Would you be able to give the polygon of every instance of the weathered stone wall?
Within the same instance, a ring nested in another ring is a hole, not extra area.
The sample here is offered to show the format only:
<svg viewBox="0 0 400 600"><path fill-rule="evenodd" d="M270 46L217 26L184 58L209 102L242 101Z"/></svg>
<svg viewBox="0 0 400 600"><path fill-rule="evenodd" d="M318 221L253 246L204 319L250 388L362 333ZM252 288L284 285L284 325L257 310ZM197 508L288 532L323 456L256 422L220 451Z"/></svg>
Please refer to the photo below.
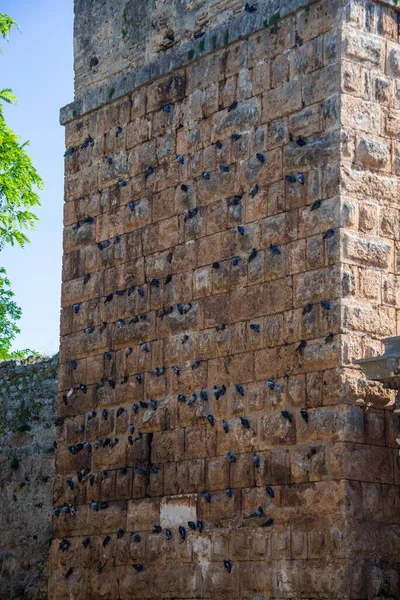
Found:
<svg viewBox="0 0 400 600"><path fill-rule="evenodd" d="M352 360L379 350L381 336L396 334L397 291L398 189L395 158L399 107L392 49L399 50L397 11L386 3L347 0L275 2L231 21L231 12L221 12L219 25L190 47L171 48L150 68L142 64L133 77L100 86L97 74L83 87L78 63L77 100L61 113L67 126L66 189L60 369L57 474L54 502L61 512L54 520L49 596L56 599L145 598L300 598L339 599L399 598L398 460L395 437L399 425L391 394L365 382ZM102 21L94 20L91 39L115 56L115 70L107 66L100 77L124 75L120 39L102 39ZM77 24L90 17L90 3L77 4ZM114 24L122 17L117 2ZM147 45L154 38L143 32Z"/></svg>
<svg viewBox="0 0 400 600"><path fill-rule="evenodd" d="M0 363L0 599L5 600L21 598L40 600L47 598L47 557L52 538L52 490L55 472L54 450L57 389L58 355L51 359L39 362L35 360L23 365L13 361Z"/></svg>

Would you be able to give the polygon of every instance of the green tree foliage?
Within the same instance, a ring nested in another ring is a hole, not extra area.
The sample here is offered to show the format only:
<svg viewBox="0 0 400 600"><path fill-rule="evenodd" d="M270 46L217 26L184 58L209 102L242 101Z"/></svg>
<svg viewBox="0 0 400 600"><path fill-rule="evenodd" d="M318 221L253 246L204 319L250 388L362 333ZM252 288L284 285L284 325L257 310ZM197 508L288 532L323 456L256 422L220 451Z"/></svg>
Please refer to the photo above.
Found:
<svg viewBox="0 0 400 600"><path fill-rule="evenodd" d="M42 181L35 168L26 150L28 143L21 143L20 138L7 127L3 112L3 103L16 104L16 99L11 89L5 88L0 91L0 251L6 244L24 246L29 240L25 232L33 228L37 219L36 215L32 212L34 208L40 205L38 191L42 186ZM10 288L4 267L0 267L0 360L21 355L27 352L11 353L11 347L19 330L16 323L21 317L21 311L13 299L14 295ZM0 38L7 40L11 28L16 25L15 21L5 14L0 13Z"/></svg>

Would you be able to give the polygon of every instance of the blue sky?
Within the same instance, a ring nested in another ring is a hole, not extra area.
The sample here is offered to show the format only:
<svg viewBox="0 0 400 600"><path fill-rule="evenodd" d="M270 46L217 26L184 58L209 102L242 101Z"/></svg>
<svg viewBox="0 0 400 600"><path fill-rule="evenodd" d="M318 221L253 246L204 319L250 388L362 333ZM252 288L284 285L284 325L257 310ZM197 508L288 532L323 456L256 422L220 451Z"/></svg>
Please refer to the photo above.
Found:
<svg viewBox="0 0 400 600"><path fill-rule="evenodd" d="M30 234L31 243L22 250L15 248L6 248L0 252L0 265L6 267L17 302L24 312L20 324L21 332L13 349L31 348L50 355L58 350L61 279L64 128L59 125L59 108L73 100L73 0L3 0L0 9L18 22L22 32L12 31L9 43L1 43L4 53L0 57L0 88L11 87L18 98L18 106L4 109L8 126L20 136L22 141L30 140L29 152L39 173L44 181L45 188L41 193L42 206L38 211L39 222L35 231Z"/></svg>

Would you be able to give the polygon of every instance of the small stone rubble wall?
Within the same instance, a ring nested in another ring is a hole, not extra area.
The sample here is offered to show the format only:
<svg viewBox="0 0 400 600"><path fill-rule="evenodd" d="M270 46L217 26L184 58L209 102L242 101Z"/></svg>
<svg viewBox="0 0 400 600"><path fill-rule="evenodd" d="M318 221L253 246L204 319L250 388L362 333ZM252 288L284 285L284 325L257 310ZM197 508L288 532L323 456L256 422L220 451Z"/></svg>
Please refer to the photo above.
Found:
<svg viewBox="0 0 400 600"><path fill-rule="evenodd" d="M221 10L218 34L211 28L184 53L138 69L141 78L126 92L127 78L93 96L89 77L86 100L77 67L77 100L61 112L66 131L65 226L56 468L54 538L51 552L49 597L59 599L202 598L350 599L399 598L398 452L395 440L399 427L391 393L366 383L352 359L381 351L380 338L397 333L399 208L397 144L400 106L395 72L399 50L398 12L386 3L358 0L280 1L264 4L276 11L261 19L257 11L235 18ZM115 74L120 71L120 36L105 39L104 54L115 52ZM109 29L98 24L96 12L90 36L100 48ZM77 24L90 21L90 2L77 3ZM78 61L84 51L78 39Z"/></svg>
<svg viewBox="0 0 400 600"><path fill-rule="evenodd" d="M32 360L23 364L13 361L0 363L0 599L5 600L20 598L40 600L47 598L47 557L52 538L52 488L54 483L55 467L54 452L57 391L58 355L53 358L39 362Z"/></svg>

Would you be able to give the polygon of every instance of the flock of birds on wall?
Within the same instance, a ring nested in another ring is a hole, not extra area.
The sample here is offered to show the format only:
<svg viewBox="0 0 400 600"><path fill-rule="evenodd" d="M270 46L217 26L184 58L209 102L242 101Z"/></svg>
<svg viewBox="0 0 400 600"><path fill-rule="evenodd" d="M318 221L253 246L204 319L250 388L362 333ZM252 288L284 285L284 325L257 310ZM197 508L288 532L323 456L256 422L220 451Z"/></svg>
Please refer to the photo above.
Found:
<svg viewBox="0 0 400 600"><path fill-rule="evenodd" d="M119 443L119 438L98 439L93 445L87 441L68 446L70 453L74 455L85 449L89 451L107 447L111 449ZM132 295L137 289L138 296L145 297L145 289L132 285L128 288L116 291L105 298L105 304L113 301L114 296ZM133 404L132 409L135 415L142 409L158 410L157 400L150 398L149 402L143 401ZM117 328L147 320L147 315L144 313L133 317L128 323L124 318L116 321ZM87 468L77 473L77 483L81 482L87 477L91 486L95 484L95 475ZM55 517L59 517L61 513L75 514L75 507L69 503L53 509ZM137 465L134 470L137 474L157 473L159 469L154 463L148 468ZM214 385L212 392L217 401L226 394L227 389L225 385ZM76 390L87 394L87 386L83 382L77 389L71 388L63 398L65 405ZM287 175L286 180L290 183L305 184L304 174L300 172L295 175ZM195 404L198 395L194 393L188 398L183 394L178 394L177 399L179 403ZM176 305L177 314L185 316L193 307L191 302ZM133 446L135 430L139 440L143 434L131 423L129 429L128 443ZM188 521L188 529L202 533L204 528L203 521ZM109 502L100 502L92 500L91 507L95 512L109 508ZM175 306L161 309L157 316L162 319L175 311ZM188 210L184 221L191 221L199 212L199 207ZM259 506L250 516L261 519L265 518L263 506ZM101 387L107 384L114 389L117 384L115 380L105 381L103 377L96 386ZM67 551L71 543L64 537L58 546L61 551ZM166 367L162 366L151 370L152 375L161 376L165 374ZM245 417L239 417L243 429L251 429L251 421ZM235 196L228 201L228 206L236 206L241 202L242 196ZM229 451L226 455L227 462L235 464L237 459L233 452ZM283 419L292 422L293 414L284 409L281 413ZM178 534L181 540L186 540L186 528L180 524ZM271 244L269 248L272 255L281 255L279 246ZM247 258L248 264L257 257L258 250L253 248ZM235 390L241 396L245 396L246 390L241 384L235 384ZM296 350L301 354L306 349L307 341L302 339ZM89 216L83 221L72 226L77 230L84 223L93 223L93 218ZM112 241L106 240L97 244L100 251L109 247ZM272 487L267 485L265 491L267 496L274 500L275 493ZM148 179L156 170L150 164L143 175ZM256 196L260 189L257 183L249 192L251 199ZM138 543L142 540L139 532L131 532L132 541ZM143 377L139 372L132 376L138 385L143 384ZM209 491L205 491L202 495L205 502L212 503L212 496ZM256 333L260 333L260 324L250 322L250 329ZM211 427L215 427L216 421L212 414L207 414L207 421ZM332 238L335 234L334 229L328 229L323 235L324 239ZM321 200L316 200L309 209L313 212L321 207ZM209 398L206 389L199 392L199 398L206 402ZM260 457L256 453L253 457L254 468L260 468ZM301 409L300 413L306 424L310 418L306 409ZM87 138L80 148L84 149L94 143L93 138ZM236 229L240 236L246 236L246 228L239 224ZM229 560L224 560L225 569L231 574L233 563ZM229 434L229 423L222 419L221 424L225 434ZM274 524L271 517L262 522L261 527L270 527ZM297 145L303 147L308 143L301 135L296 141ZM257 152L256 159L261 164L265 164L265 155ZM141 352L150 352L147 343L143 342L139 344ZM276 384L272 378L265 382L269 389L274 390ZM153 530L154 534L161 534L163 530L160 524L155 524ZM323 299L320 304L323 309L330 310L332 305ZM76 482L72 478L66 482L71 491L75 489ZM230 261L233 266L239 265L241 258L235 255ZM307 304L303 310L303 315L312 312L313 304ZM160 280L153 278L149 284L156 288L160 288ZM117 184L118 188L126 187L129 183L124 179L120 179ZM107 409L102 409L101 418L107 422L109 415ZM171 540L173 536L171 529L165 528L166 540ZM68 148L64 157L71 157L77 148ZM130 201L127 208L133 213L136 208L136 202ZM229 165L219 165L220 173L229 172ZM179 365L170 367L179 378L181 370ZM81 541L84 548L88 548L90 544L90 536ZM245 11L250 13L255 11L257 7L246 4ZM207 171L203 171L201 177L207 180L211 180L211 174ZM228 107L228 112L234 111L239 103L235 101ZM143 564L132 564L137 573L143 570ZM103 549L110 543L111 538L108 534L103 541ZM185 157L179 154L176 159L179 164L185 164ZM118 529L117 539L122 538L126 533L124 529ZM222 323L216 326L217 332L226 329L226 324ZM117 418L125 412L126 408L120 407L116 412ZM94 332L93 326L89 326L83 331L89 335ZM307 455L310 459L316 452L316 448L310 448ZM80 304L76 303L72 306L75 314L79 313ZM325 339L326 343L332 342L334 336L331 332ZM88 416L89 421L97 416L96 411L92 410ZM65 573L64 578L69 578L74 571L72 567ZM173 276L168 274L163 285L171 283ZM193 371L200 366L201 361L196 360L192 365ZM189 191L189 185L182 184L181 189L185 194ZM169 114L172 110L171 105L165 105L163 111ZM87 274L83 279L84 286L90 281L91 275ZM116 137L122 134L123 128L118 126L115 132ZM189 341L189 334L182 336L182 345ZM78 367L77 360L72 360L70 364L73 370ZM231 488L224 490L229 499L233 496ZM61 426L64 422L64 418L58 418L55 425ZM235 134L231 136L234 141L241 139L241 134ZM104 331L108 324L104 321L100 327L100 332ZM105 358L112 359L112 352L104 352ZM127 384L129 376L124 376L120 384ZM220 268L220 263L216 261L212 266L215 270ZM127 475L127 468L120 468L121 475ZM82 425L76 432L82 434L86 428ZM129 347L125 352L128 357L134 350ZM220 150L223 146L221 141L217 141L216 146ZM106 161L111 165L113 161L111 156L107 156ZM121 237L117 236L112 243L120 243ZM105 470L100 476L107 479L108 474ZM96 569L101 572L100 562Z"/></svg>

